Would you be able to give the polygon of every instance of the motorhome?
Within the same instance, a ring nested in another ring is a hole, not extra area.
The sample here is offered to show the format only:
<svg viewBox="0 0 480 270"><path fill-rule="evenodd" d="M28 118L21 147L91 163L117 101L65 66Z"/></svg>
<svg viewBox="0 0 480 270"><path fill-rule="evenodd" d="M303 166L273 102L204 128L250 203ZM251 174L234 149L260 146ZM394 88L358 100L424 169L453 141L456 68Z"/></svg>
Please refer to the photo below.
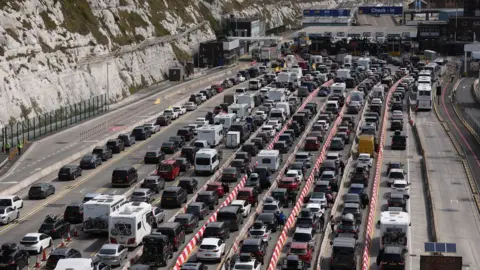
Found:
<svg viewBox="0 0 480 270"><path fill-rule="evenodd" d="M385 211L381 212L380 223L381 241L383 245L396 245L407 246L407 239L408 231L410 224L410 218L409 214L405 212L395 211Z"/></svg>
<svg viewBox="0 0 480 270"><path fill-rule="evenodd" d="M208 174L212 174L216 172L220 166L221 155L220 154L216 149L200 149L195 155L195 175Z"/></svg>
<svg viewBox="0 0 480 270"><path fill-rule="evenodd" d="M132 202L125 204L117 211L110 214L109 223L109 243L120 244L126 247L136 247L142 243L143 237L151 233L154 220L152 212L153 210L151 204L144 202Z"/></svg>
<svg viewBox="0 0 480 270"><path fill-rule="evenodd" d="M371 63L371 59L367 57L365 58L359 58L358 61L358 66L362 66L366 69L364 70L369 70L370 68Z"/></svg>
<svg viewBox="0 0 480 270"><path fill-rule="evenodd" d="M127 200L126 196L122 195L100 195L90 200L84 204L83 217L83 231L87 233L94 233L107 232L108 230L109 218L110 214L120 209L121 206L125 204Z"/></svg>
<svg viewBox="0 0 480 270"><path fill-rule="evenodd" d="M258 166L263 166L268 168L273 172L278 170L280 166L281 162L281 158L280 154L278 150L261 150L257 155Z"/></svg>
<svg viewBox="0 0 480 270"><path fill-rule="evenodd" d="M339 79L340 78L346 79L351 77L350 70L351 69L338 69L336 73L336 75Z"/></svg>
<svg viewBox="0 0 480 270"><path fill-rule="evenodd" d="M346 86L346 84L344 83L335 83L330 86L330 87L332 95L337 96L345 96Z"/></svg>
<svg viewBox="0 0 480 270"><path fill-rule="evenodd" d="M425 84L431 86L432 86L432 81L430 76L419 76L417 82L417 86L421 84Z"/></svg>
<svg viewBox="0 0 480 270"><path fill-rule="evenodd" d="M242 94L237 96L237 104L247 104L251 110L252 109L255 107L255 96L252 94Z"/></svg>
<svg viewBox="0 0 480 270"><path fill-rule="evenodd" d="M290 76L291 75L287 72L281 72L277 75L277 79L276 82L283 84L281 85L287 86L290 81L291 81Z"/></svg>
<svg viewBox="0 0 480 270"><path fill-rule="evenodd" d="M286 89L280 88L276 89L273 89L269 90L267 95L268 99L273 101L276 102L285 102L286 100Z"/></svg>
<svg viewBox="0 0 480 270"><path fill-rule="evenodd" d="M238 116L234 113L225 113L223 114L219 114L214 117L214 123L218 123L222 124L224 130L228 130L232 124L236 121L237 117Z"/></svg>
<svg viewBox="0 0 480 270"><path fill-rule="evenodd" d="M352 64L352 55L346 55L343 60L344 60L343 63L345 66L347 65L351 66Z"/></svg>
<svg viewBox="0 0 480 270"><path fill-rule="evenodd" d="M197 128L197 140L203 140L207 141L208 145L211 147L215 147L220 144L224 137L225 132L222 124L217 124L219 125L208 125Z"/></svg>
<svg viewBox="0 0 480 270"><path fill-rule="evenodd" d="M233 104L229 106L228 107L228 113L231 113L236 114L237 117L245 117L249 115L251 111L250 105L248 104Z"/></svg>

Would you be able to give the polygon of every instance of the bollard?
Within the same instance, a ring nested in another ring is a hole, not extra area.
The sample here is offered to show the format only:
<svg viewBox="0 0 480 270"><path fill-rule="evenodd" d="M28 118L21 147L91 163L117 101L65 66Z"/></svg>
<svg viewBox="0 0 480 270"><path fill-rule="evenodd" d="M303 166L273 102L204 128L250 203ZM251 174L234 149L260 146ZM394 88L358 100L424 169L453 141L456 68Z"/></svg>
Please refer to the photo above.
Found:
<svg viewBox="0 0 480 270"><path fill-rule="evenodd" d="M40 264L38 257L38 254L36 257L35 267L34 265L35 268L40 268L41 267Z"/></svg>
<svg viewBox="0 0 480 270"><path fill-rule="evenodd" d="M62 235L62 240L60 244L60 247L65 247L65 242L63 237Z"/></svg>
<svg viewBox="0 0 480 270"><path fill-rule="evenodd" d="M78 233L77 228L78 227L74 226L74 230L73 235L74 237L78 237Z"/></svg>
<svg viewBox="0 0 480 270"><path fill-rule="evenodd" d="M46 251L47 250L43 249L42 254L42 261L46 261L47 259ZM53 247L53 244L52 245Z"/></svg>

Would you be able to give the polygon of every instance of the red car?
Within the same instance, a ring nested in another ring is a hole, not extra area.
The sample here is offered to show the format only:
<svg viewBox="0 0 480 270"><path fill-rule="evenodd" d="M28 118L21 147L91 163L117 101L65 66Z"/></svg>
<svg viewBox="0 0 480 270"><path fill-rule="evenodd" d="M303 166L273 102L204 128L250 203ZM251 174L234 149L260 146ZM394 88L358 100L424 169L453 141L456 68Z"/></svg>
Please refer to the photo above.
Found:
<svg viewBox="0 0 480 270"><path fill-rule="evenodd" d="M346 132L348 136L349 134L350 136L350 132L351 132L349 128L347 127L349 126L339 126L338 128L338 132Z"/></svg>
<svg viewBox="0 0 480 270"><path fill-rule="evenodd" d="M215 191L219 197L223 197L225 195L225 191L221 183L217 182L213 182L213 183L208 184L206 190L209 191Z"/></svg>
<svg viewBox="0 0 480 270"><path fill-rule="evenodd" d="M308 243L298 242L293 242L290 247L289 252L288 250L288 255L297 255L299 259L303 261L306 264L310 266L313 255L313 246L309 245Z"/></svg>
<svg viewBox="0 0 480 270"><path fill-rule="evenodd" d="M224 89L221 84L215 84L210 87L215 90L216 90L217 93L219 93L223 92Z"/></svg>
<svg viewBox="0 0 480 270"><path fill-rule="evenodd" d="M318 139L319 138L313 137L307 137L306 140L305 145L304 147L305 151L316 151L320 149L320 143Z"/></svg>
<svg viewBox="0 0 480 270"><path fill-rule="evenodd" d="M239 190L239 191L236 198L238 200L244 200L248 202L252 205L252 207L256 206L256 205L258 201L258 191L251 187L245 187L240 189Z"/></svg>
<svg viewBox="0 0 480 270"><path fill-rule="evenodd" d="M284 177L279 181L278 186L280 188L285 188L290 191L298 190L300 188L300 184L299 181L292 177Z"/></svg>
<svg viewBox="0 0 480 270"><path fill-rule="evenodd" d="M157 168L157 175L159 175L159 176L167 181L173 181L180 173L180 167L176 160L170 159L169 160L165 160L160 163Z"/></svg>

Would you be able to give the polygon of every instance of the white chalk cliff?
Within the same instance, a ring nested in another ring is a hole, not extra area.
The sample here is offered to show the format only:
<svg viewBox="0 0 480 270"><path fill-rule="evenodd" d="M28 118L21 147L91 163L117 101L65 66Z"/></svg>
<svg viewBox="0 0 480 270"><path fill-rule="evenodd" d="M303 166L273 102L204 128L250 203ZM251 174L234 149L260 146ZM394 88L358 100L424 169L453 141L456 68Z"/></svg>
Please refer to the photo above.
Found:
<svg viewBox="0 0 480 270"><path fill-rule="evenodd" d="M334 5L333 1L318 2L307 0L287 1L213 0L13 0L1 0L0 5L0 88L0 126L23 118L54 110L107 92L107 76L110 87L110 99L114 102L123 98L143 87L162 81L168 68L189 57L198 49L198 43L216 38L213 28L221 17L232 13L239 17L263 16L267 21L268 29L298 20L303 8Z"/></svg>

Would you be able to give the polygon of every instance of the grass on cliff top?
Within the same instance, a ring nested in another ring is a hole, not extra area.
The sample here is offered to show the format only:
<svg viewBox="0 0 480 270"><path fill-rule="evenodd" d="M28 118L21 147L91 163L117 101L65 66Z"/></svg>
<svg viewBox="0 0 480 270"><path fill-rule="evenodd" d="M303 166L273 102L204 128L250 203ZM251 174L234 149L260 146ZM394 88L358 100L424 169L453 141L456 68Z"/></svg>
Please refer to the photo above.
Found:
<svg viewBox="0 0 480 270"><path fill-rule="evenodd" d="M93 13L87 1L85 0L61 0L61 9L65 19L62 25L70 32L78 33L84 35L92 34L99 44L108 44L108 38L99 31L100 25L97 19Z"/></svg>

